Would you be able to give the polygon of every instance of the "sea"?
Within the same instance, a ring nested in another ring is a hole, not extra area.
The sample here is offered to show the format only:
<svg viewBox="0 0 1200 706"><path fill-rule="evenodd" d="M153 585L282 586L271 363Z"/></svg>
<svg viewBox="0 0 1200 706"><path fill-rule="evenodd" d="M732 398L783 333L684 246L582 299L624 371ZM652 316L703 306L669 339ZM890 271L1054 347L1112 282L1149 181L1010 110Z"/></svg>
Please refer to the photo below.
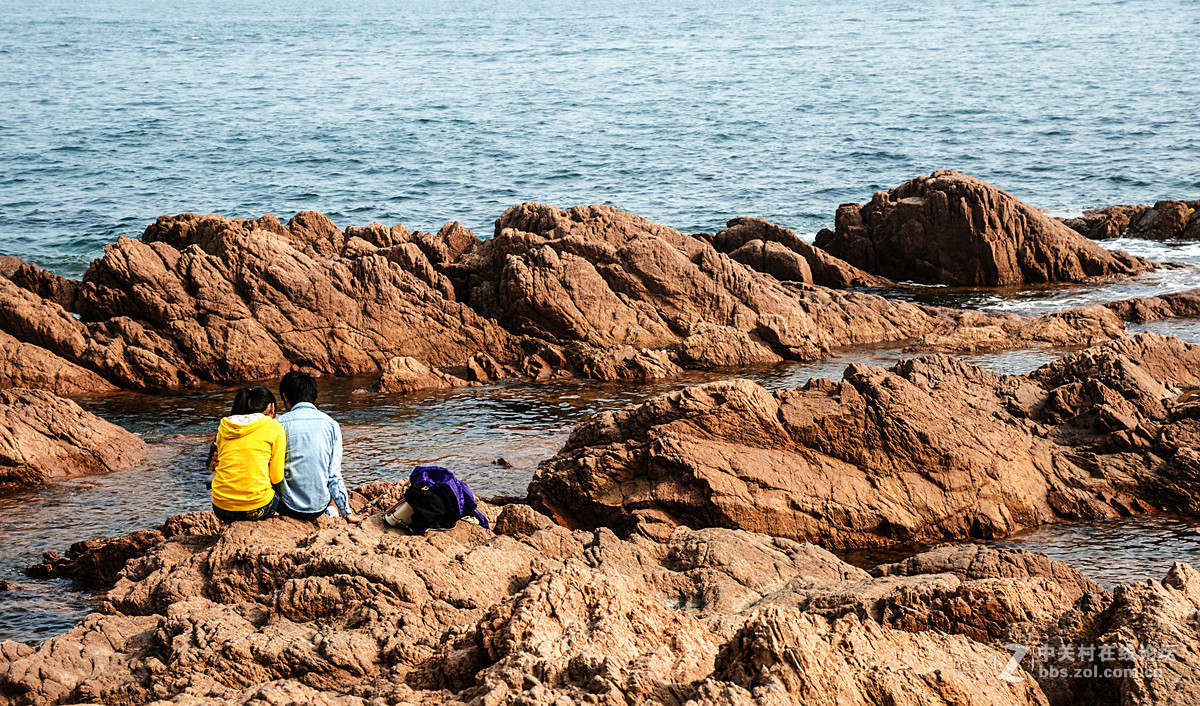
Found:
<svg viewBox="0 0 1200 706"><path fill-rule="evenodd" d="M79 277L118 235L138 236L158 215L196 212L245 217L319 209L343 227L376 221L430 231L455 220L487 238L496 217L514 203L611 204L687 232L713 232L734 216L766 217L809 238L832 223L836 207L938 169L954 168L989 181L1055 216L1106 205L1200 198L1200 7L1196 0L1129 1L803 2L448 0L317 2L193 0L0 1L0 255L18 256L69 277ZM80 400L87 408L144 436L157 449L145 467L0 497L0 577L17 585L0 596L0 638L36 642L63 631L98 605L98 598L64 581L33 581L20 568L75 541L153 526L172 513L208 507L201 450L228 401L224 389L203 389L156 396L127 393ZM400 477L418 462L452 464L482 495L521 493L539 461L553 455L572 427L590 415L723 374L706 372L650 385L574 383L435 392L380 403L352 392L370 380L332 381L325 401L347 429L347 477L352 483ZM1175 559L1200 561L1199 522L1186 518L1151 519L1045 528L1007 541L1071 561L1103 583L1160 578ZM922 292L921 301L1027 314L1200 287L1200 244L1121 240L1104 244L1179 266L1130 280L1064 288ZM799 385L812 376L837 377L850 361L885 364L905 356L897 347L848 351L830 360L741 373L773 388ZM1062 352L1035 350L973 357L972 362L1003 372L1027 372ZM1197 322L1163 322L1151 328L1200 342Z"/></svg>

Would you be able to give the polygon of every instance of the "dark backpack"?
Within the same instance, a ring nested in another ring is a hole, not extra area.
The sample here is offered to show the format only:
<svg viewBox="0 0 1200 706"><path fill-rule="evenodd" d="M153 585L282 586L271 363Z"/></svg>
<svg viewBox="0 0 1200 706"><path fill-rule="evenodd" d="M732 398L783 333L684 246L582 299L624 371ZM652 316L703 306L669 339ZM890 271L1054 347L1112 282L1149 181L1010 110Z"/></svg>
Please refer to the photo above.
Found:
<svg viewBox="0 0 1200 706"><path fill-rule="evenodd" d="M416 534L423 534L430 529L441 530L452 529L460 518L460 514L456 505L451 503L436 485L428 484L411 485L405 492L405 501L411 506L413 513L410 529Z"/></svg>

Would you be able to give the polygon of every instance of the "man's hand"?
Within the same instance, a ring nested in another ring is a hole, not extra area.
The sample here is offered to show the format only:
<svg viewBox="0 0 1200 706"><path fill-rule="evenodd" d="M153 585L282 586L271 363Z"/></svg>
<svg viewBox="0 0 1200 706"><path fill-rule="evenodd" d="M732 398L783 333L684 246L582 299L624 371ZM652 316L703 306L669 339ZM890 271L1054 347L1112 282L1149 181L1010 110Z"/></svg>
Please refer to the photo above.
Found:
<svg viewBox="0 0 1200 706"><path fill-rule="evenodd" d="M362 522L367 519L367 515L363 514L354 513L346 516L346 522L353 524L358 524Z"/></svg>

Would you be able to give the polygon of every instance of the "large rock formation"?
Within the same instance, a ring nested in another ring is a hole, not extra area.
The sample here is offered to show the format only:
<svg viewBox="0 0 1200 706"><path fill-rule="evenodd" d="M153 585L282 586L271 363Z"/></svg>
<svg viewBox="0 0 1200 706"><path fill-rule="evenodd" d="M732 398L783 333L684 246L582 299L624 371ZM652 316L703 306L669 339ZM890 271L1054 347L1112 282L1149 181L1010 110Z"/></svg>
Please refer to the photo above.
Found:
<svg viewBox="0 0 1200 706"><path fill-rule="evenodd" d="M926 345L988 339L992 348L1048 341L1016 335L1001 339L972 329L1003 327L1009 335L1021 326L1011 317L979 315L970 321L954 313L841 288L876 287L890 284L801 241L793 232L759 219L736 219L714 236L691 236L608 206L563 209L522 203L497 218L495 238L482 243L458 224L449 224L436 235L376 224L340 230L321 213L301 212L285 225L270 214L254 221L190 214L161 218L137 240L122 237L75 283L11 258L0 267L0 385L26 384L74 394L102 377L125 388L154 389L272 377L298 367L338 375L375 374L394 358L410 358L429 368L470 369L475 380L517 376L538 380L572 375L610 379L647 379L676 374L679 370L815 359L843 346L903 341L927 336ZM1075 341L1094 341L1090 333L1076 332Z"/></svg>
<svg viewBox="0 0 1200 706"><path fill-rule="evenodd" d="M1200 239L1200 217L1196 214L1200 206L1200 200L1187 201L1163 200L1152 205L1120 205L1084 211L1083 216L1064 220L1065 224L1087 237L1094 239L1108 239L1122 236L1155 240L1179 239L1186 240Z"/></svg>
<svg viewBox="0 0 1200 706"><path fill-rule="evenodd" d="M281 518L222 527L181 516L168 523L188 528L129 558L102 614L89 616L72 630L37 647L0 642L0 703L316 703L637 703L1000 704L1187 703L1198 694L1200 632L1191 617L1197 611L1200 579L1186 564L1175 567L1162 584L1119 586L1110 594L1070 567L1037 554L969 545L941 547L869 574L814 546L738 530L677 528L660 543L639 535L623 541L608 531L568 531L522 505L484 506L500 535L465 523L452 531L416 538L389 528L377 516L356 527L326 518L314 525ZM1040 676L1035 655L1046 644L1056 656L1063 641L1126 646L1134 638L1172 648L1175 658L1164 672L1126 678ZM375 513L398 497L403 488L384 482L360 489ZM1009 643L1032 648L1004 680L998 677L1010 662Z"/></svg>
<svg viewBox="0 0 1200 706"><path fill-rule="evenodd" d="M896 280L911 280L922 283L973 286L998 286L1048 282L1081 281L1095 277L1138 274L1155 268L1149 261L1120 252L1104 250L1075 231L986 182L951 170L943 170L914 179L889 191L876 193L868 205L844 204L837 211L835 231L823 230L816 237L816 245L838 258L867 271Z"/></svg>
<svg viewBox="0 0 1200 706"><path fill-rule="evenodd" d="M503 509L496 527L522 530L509 537L464 524L450 532L414 538L387 527L377 517L356 528L323 518L317 526L281 518L169 538L129 562L108 599L106 614L89 616L71 631L34 648L16 643L0 643L0 703L139 703L163 699L181 703L287 703L299 700L330 703L538 703L567 702L752 703L768 698L817 703L1047 703L1036 681L995 682L993 663L1005 664L1006 652L986 643L1001 607L969 598L992 592L1009 611L1023 605L1029 611L1007 621L1033 635L1072 607L1072 592L1048 577L1056 571L961 579L950 573L874 578L816 547L741 531L677 529L663 544L638 537L623 542L607 531L574 532L546 523L505 519L530 510L514 504ZM957 628L949 635L929 631L914 616L948 616L952 610ZM376 511L395 498L399 488L381 483L364 490Z"/></svg>
<svg viewBox="0 0 1200 706"><path fill-rule="evenodd" d="M642 349L681 345L695 351L709 351L711 346L688 346L689 337L746 341L738 350L754 350L756 359L810 359L827 353L834 347L873 341L905 339L944 323L920 307L871 295L784 283L728 257L704 241L610 207L592 206L563 210L538 204L523 204L509 209L496 221L496 235L447 269L459 300L513 332L562 344L577 341L599 348L629 345ZM743 357L717 349L715 356L721 361ZM692 358L688 363L707 368L708 360Z"/></svg>
<svg viewBox="0 0 1200 706"><path fill-rule="evenodd" d="M944 355L907 360L887 369L852 364L841 382L814 379L804 389L771 393L746 380L717 382L673 392L628 409L602 413L575 429L561 453L541 465L530 487L531 498L565 525L667 536L677 525L743 528L834 547L857 547L957 537L995 537L1056 520L1112 517L1164 507L1193 510L1200 468L1190 444L1198 432L1190 406L1173 403L1184 387L1200 386L1200 348L1157 334L1142 334L1071 355L1023 377L993 374Z"/></svg>
<svg viewBox="0 0 1200 706"><path fill-rule="evenodd" d="M0 488L13 485L31 485L50 479L65 479L87 474L128 468L140 462L145 456L146 446L138 437L85 411L75 403L44 391L15 388L0 391L0 477Z"/></svg>

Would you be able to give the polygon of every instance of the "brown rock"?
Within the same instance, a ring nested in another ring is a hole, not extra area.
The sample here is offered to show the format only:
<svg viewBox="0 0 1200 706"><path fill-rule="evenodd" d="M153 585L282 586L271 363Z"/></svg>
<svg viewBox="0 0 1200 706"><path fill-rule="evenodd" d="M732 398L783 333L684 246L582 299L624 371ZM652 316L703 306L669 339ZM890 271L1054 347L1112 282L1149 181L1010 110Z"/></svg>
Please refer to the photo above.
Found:
<svg viewBox="0 0 1200 706"><path fill-rule="evenodd" d="M400 357L391 359L384 367L383 374L374 391L387 394L406 394L417 390L446 389L469 386L469 382L430 367L411 357Z"/></svg>
<svg viewBox="0 0 1200 706"><path fill-rule="evenodd" d="M501 363L486 353L481 352L475 354L468 360L469 380L482 383L495 382L520 375L515 369Z"/></svg>
<svg viewBox="0 0 1200 706"><path fill-rule="evenodd" d="M538 512L529 506L521 504L510 504L503 507L495 524L494 530L496 534L514 537L519 537L531 535L538 531L554 527L553 522L546 516Z"/></svg>
<svg viewBox="0 0 1200 706"><path fill-rule="evenodd" d="M107 589L114 586L129 560L144 558L152 549L170 538L198 537L205 538L216 535L221 526L212 513L206 511L170 516L162 526L152 530L137 530L123 537L102 539L90 539L72 544L65 557L51 551L45 554L42 563L26 567L25 573L35 578L63 578L70 579L89 589Z"/></svg>
<svg viewBox="0 0 1200 706"><path fill-rule="evenodd" d="M356 527L325 518L314 525L285 519L219 526L208 512L173 517L159 531L168 537L128 563L107 598L106 615L91 615L71 631L37 646L0 642L0 701L7 703L294 703L730 703L1047 703L1035 680L1006 683L995 678L1009 654L983 640L1008 639L1007 623L1029 636L1057 635L1072 626L1069 593L1087 580L1037 554L978 548L943 548L896 566L911 574L874 578L815 546L738 530L677 528L662 544L638 535L623 541L608 531L569 532L520 504L506 504L496 521L500 536L466 523L449 532L413 537L389 528L377 516ZM398 496L398 484L378 483L358 489L375 514ZM1192 630L1174 609L1163 617L1163 625ZM1108 594L1089 594L1103 605Z"/></svg>
<svg viewBox="0 0 1200 706"><path fill-rule="evenodd" d="M641 591L636 579L582 568L571 567L535 580L511 600L497 605L437 657L410 676L409 684L423 688L465 690L461 697L489 702L520 696L542 704L565 698L577 703L586 696L622 702L679 702L685 685L711 674L719 642L696 617L672 610Z"/></svg>
<svg viewBox="0 0 1200 706"><path fill-rule="evenodd" d="M956 326L931 332L922 336L905 348L905 352L943 352L976 353L989 351L1018 349L1039 346L1066 348L1092 346L1126 337L1126 329L1116 314L1105 306L1095 305L1030 318L1008 315L985 315L978 312L963 311L950 313L956 321Z"/></svg>
<svg viewBox="0 0 1200 706"><path fill-rule="evenodd" d="M859 269L802 240L792 231L759 218L742 217L728 221L727 227L714 235L712 243L718 251L729 254L733 259L779 279L801 282L842 289L852 287L894 287L891 281Z"/></svg>
<svg viewBox="0 0 1200 706"><path fill-rule="evenodd" d="M0 430L0 486L6 484L29 485L51 480L71 478L92 473L106 472L131 467L141 462L146 452L146 445L136 436L83 410L75 403L46 392L18 388L0 391Z"/></svg>
<svg viewBox="0 0 1200 706"><path fill-rule="evenodd" d="M624 345L654 350L677 344L704 325L732 329L755 337L784 359L809 359L823 355L834 347L872 341L905 339L931 328L936 320L919 307L857 292L848 293L779 281L733 260L701 240L607 206L576 207L567 211L538 204L523 204L509 209L496 222L496 236L447 269L459 300L514 332L558 343L581 342L602 350Z"/></svg>
<svg viewBox="0 0 1200 706"><path fill-rule="evenodd" d="M1121 320L1139 323L1171 318L1194 318L1200 316L1200 290L1190 290L1184 292L1167 294L1158 297L1138 298L1109 303L1106 306L1115 312Z"/></svg>
<svg viewBox="0 0 1200 706"><path fill-rule="evenodd" d="M4 353L31 373L9 372L9 379L47 386L45 369L59 367L79 377L58 358L126 387L153 389L267 378L298 368L339 375L376 374L392 358L411 357L438 368L468 367L475 382L520 377L538 381L573 375L606 379L648 379L676 374L681 366L712 367L819 358L840 347L941 336L926 345L969 346L985 338L991 347L1027 344L1020 336L995 339L978 331L956 336L957 315L860 292L838 292L822 286L882 286L886 283L800 241L794 233L757 219L739 219L706 241L607 206L579 207L566 211L535 203L512 207L497 220L496 237L482 243L460 225L449 223L437 235L377 224L340 230L322 214L301 211L286 225L270 214L254 220L188 214L161 218L137 241L122 237L89 269L79 287L11 260L4 269L23 282L0 276L0 334L48 352L35 362L30 351ZM796 276L785 282L732 259L712 244L736 251L757 242L762 255L755 267L787 262ZM1011 316L977 326L1021 327ZM1093 336L1066 326L1055 338L1076 334Z"/></svg>
<svg viewBox="0 0 1200 706"><path fill-rule="evenodd" d="M940 574L952 574L965 581L998 578L1013 578L1017 579L1040 578L1050 579L1066 590L1072 602L1086 593L1099 593L1105 591L1102 587L1065 562L1051 560L1046 555L1019 549L997 549L983 544L943 545L896 563L878 566L873 572L876 576L906 576Z"/></svg>
<svg viewBox="0 0 1200 706"><path fill-rule="evenodd" d="M772 393L746 380L710 383L667 394L626 410L602 413L576 428L558 456L542 463L529 488L533 503L572 528L607 526L623 534L636 531L664 538L675 526L743 528L833 547L857 547L953 537L994 537L1055 520L1112 517L1164 504L1181 508L1200 494L1183 475L1172 476L1155 455L1126 455L1131 445L1148 451L1156 433L1131 438L1130 426L1166 423L1167 404L1178 388L1200 375L1200 348L1154 334L1142 334L1069 356L1026 376L997 375L943 355L905 361L886 369L851 364L840 383L816 379L802 389ZM1114 396L1069 397L1074 385L1102 383ZM1050 414L1047 408L1073 398L1071 413ZM1163 493L1158 485L1170 477L1177 492ZM1063 426L1052 432L1030 418ZM1098 452L1114 453L1108 468Z"/></svg>
<svg viewBox="0 0 1200 706"><path fill-rule="evenodd" d="M572 362L572 366L581 377L598 380L652 380L673 377L683 371L663 352L644 349L636 349L631 346L622 346L606 349L597 349L576 345L567 347L565 353Z"/></svg>
<svg viewBox="0 0 1200 706"><path fill-rule="evenodd" d="M755 365L767 365L782 362L783 358L772 350L768 345L751 334L739 330L700 323L685 339L670 349L672 356L682 365L689 368L740 367Z"/></svg>
<svg viewBox="0 0 1200 706"><path fill-rule="evenodd" d="M801 703L826 706L885 704L920 706L934 703L957 704L1047 704L1046 697L1031 679L1013 684L996 679L997 666L1005 664L1010 655L960 636L901 632L850 616L834 620L795 611L775 609L757 615L722 649L712 678L700 685L698 704Z"/></svg>
<svg viewBox="0 0 1200 706"><path fill-rule="evenodd" d="M1081 217L1062 220L1063 223L1085 236L1095 240L1116 238L1123 235L1132 220L1137 220L1150 208L1143 205L1118 205L1099 209L1086 209Z"/></svg>
<svg viewBox="0 0 1200 706"><path fill-rule="evenodd" d="M0 330L0 389L19 387L45 390L55 394L68 396L101 393L116 390L115 386L94 373L62 358L38 346L21 342Z"/></svg>
<svg viewBox="0 0 1200 706"><path fill-rule="evenodd" d="M1153 240L1163 240L1187 237L1185 231L1200 231L1200 220L1195 219L1196 207L1200 205L1200 201L1179 201L1163 200L1156 203L1130 219L1129 226L1125 233L1127 237L1143 238Z"/></svg>
<svg viewBox="0 0 1200 706"><path fill-rule="evenodd" d="M75 299L80 283L42 269L36 265L14 258L5 257L4 262L0 264L0 275L7 278L18 286L44 299L49 299L68 311L73 311Z"/></svg>
<svg viewBox="0 0 1200 706"><path fill-rule="evenodd" d="M391 358L409 355L436 365L463 365L479 349L514 361L524 355L511 335L452 300L453 289L414 242L404 242L387 251L363 249L352 257L341 257L345 236L322 215L303 211L286 226L270 215L253 222L192 214L160 218L139 241L121 238L88 270L75 301L79 321L54 303L0 279L0 329L126 386L146 388L178 387L202 380L230 381L270 377L299 366L337 375L377 372ZM408 230L393 230L388 237L401 238Z"/></svg>
<svg viewBox="0 0 1200 706"><path fill-rule="evenodd" d="M999 286L1041 282L1082 281L1092 277L1136 274L1154 269L1153 263L1121 252L1108 252L1068 227L993 186L975 178L950 170L944 170L912 180L886 193L878 191L868 205L845 204L838 208L835 233L825 230L817 235L816 245L859 268L896 280L910 280L930 284Z"/></svg>
<svg viewBox="0 0 1200 706"><path fill-rule="evenodd" d="M1031 648L1026 664L1038 661L1042 668L1049 667L1062 671L1052 676L1043 676L1040 669L1032 669L1053 704L1108 703L1143 705L1180 705L1194 703L1200 694L1200 635L1194 619L1200 607L1200 575L1188 564L1175 563L1162 581L1149 581L1116 586L1110 596L1087 596L1042 632L1033 632L1023 644ZM1079 655L1078 646L1092 649L1091 659ZM1049 647L1050 658L1039 655L1042 645Z"/></svg>

